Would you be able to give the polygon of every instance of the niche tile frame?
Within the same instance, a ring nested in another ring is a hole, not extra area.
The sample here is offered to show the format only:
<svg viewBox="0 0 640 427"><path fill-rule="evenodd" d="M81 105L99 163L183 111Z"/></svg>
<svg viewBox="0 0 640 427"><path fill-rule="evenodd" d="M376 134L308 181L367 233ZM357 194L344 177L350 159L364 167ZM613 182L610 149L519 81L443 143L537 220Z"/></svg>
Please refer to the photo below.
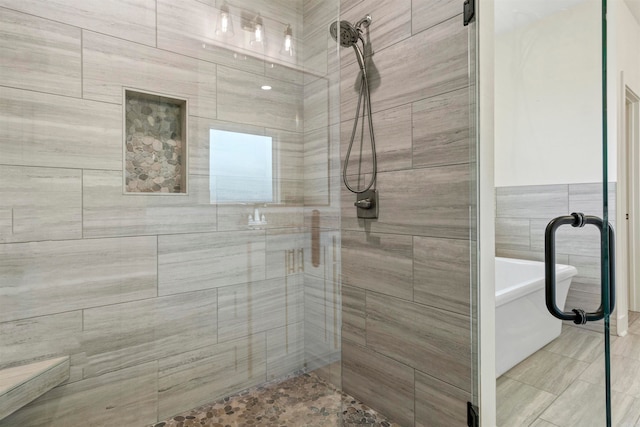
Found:
<svg viewBox="0 0 640 427"><path fill-rule="evenodd" d="M185 196L189 194L189 169L188 130L189 106L188 98L185 96L147 91L136 88L123 87L123 101L122 105L123 125L123 130L122 134L123 140L122 148L123 152L122 165L123 195L181 196ZM178 106L180 110L179 114L180 128L179 138L180 137L182 145L178 151L181 161L177 164L180 168L180 178L179 185L180 191L174 191L162 192L161 190L141 191L132 191L128 188L127 177L128 173L127 169L128 141L129 130L127 127L127 110L128 100L132 98L146 100Z"/></svg>

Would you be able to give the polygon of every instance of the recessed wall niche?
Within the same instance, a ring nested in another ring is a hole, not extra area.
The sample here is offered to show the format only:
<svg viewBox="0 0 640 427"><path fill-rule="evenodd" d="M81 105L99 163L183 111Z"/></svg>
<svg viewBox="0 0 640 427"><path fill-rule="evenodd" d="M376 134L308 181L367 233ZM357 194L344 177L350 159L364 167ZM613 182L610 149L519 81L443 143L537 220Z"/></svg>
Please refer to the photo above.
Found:
<svg viewBox="0 0 640 427"><path fill-rule="evenodd" d="M124 94L125 101L124 116L125 129L124 158L124 192L128 194L187 194L187 101L158 94L148 93L125 89Z"/></svg>

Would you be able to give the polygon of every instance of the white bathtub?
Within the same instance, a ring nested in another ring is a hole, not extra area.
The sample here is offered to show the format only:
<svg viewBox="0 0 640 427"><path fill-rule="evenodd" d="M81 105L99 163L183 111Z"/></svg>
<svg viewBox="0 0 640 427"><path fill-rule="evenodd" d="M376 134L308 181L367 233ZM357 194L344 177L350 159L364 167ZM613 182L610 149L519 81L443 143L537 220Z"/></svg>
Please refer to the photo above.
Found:
<svg viewBox="0 0 640 427"><path fill-rule="evenodd" d="M539 262L496 257L496 376L498 377L560 335L562 325L562 321L552 316L547 310L545 302L545 282L544 263ZM572 277L578 273L574 266L556 264L557 293L556 297L557 305L561 310L565 310L565 303Z"/></svg>

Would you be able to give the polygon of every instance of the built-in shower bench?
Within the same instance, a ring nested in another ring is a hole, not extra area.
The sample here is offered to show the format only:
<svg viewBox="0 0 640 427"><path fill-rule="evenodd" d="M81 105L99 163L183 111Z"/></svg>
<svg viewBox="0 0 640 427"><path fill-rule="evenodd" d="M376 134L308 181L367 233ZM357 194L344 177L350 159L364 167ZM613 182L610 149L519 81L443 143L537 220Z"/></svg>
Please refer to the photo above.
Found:
<svg viewBox="0 0 640 427"><path fill-rule="evenodd" d="M46 360L0 370L0 419L4 418L37 398L69 378L69 356Z"/></svg>

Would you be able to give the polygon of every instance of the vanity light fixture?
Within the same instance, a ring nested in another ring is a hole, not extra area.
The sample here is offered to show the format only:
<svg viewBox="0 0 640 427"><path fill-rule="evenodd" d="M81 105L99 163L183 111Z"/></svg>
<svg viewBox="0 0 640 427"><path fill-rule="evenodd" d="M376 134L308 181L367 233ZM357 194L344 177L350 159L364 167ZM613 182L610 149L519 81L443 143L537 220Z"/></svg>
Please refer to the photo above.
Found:
<svg viewBox="0 0 640 427"><path fill-rule="evenodd" d="M294 56L293 35L291 25L288 24L284 31L284 38L282 47L281 52L286 55L290 56Z"/></svg>
<svg viewBox="0 0 640 427"><path fill-rule="evenodd" d="M263 21L261 16L257 15L253 22L253 31L251 36L251 40L250 42L251 46L262 46L266 44L265 38Z"/></svg>
<svg viewBox="0 0 640 427"><path fill-rule="evenodd" d="M267 43L264 22L261 14L233 6L239 12L240 20L240 27L244 30L250 32L250 38L249 42L250 46L260 49L265 47ZM232 18L229 3L225 0L221 6L217 18L215 35L222 37L231 37L234 35ZM280 50L280 55L292 57L295 55L295 49L293 35L293 27L289 24L285 24L280 22L284 27L283 37ZM269 18L277 23L279 21Z"/></svg>
<svg viewBox="0 0 640 427"><path fill-rule="evenodd" d="M216 35L221 35L227 37L232 37L234 34L233 28L233 24L230 12L229 7L226 0L222 5L219 12L217 21L216 30Z"/></svg>

